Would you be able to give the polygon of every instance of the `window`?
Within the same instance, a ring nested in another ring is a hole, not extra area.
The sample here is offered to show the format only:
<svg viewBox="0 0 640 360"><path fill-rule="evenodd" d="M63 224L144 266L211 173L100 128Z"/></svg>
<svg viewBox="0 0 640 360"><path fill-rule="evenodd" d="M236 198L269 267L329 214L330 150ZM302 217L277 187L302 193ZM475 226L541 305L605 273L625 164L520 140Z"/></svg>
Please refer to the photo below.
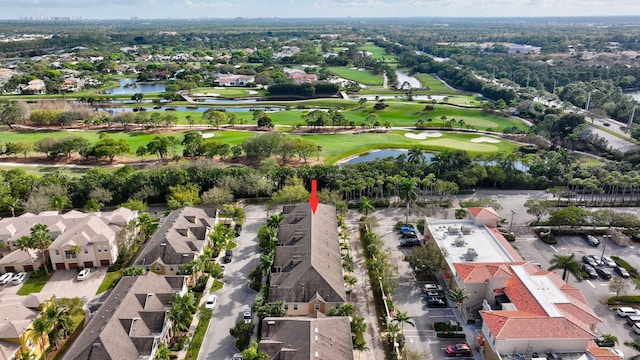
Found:
<svg viewBox="0 0 640 360"><path fill-rule="evenodd" d="M316 311L320 311L320 304L315 304L314 306L314 310Z"/></svg>
<svg viewBox="0 0 640 360"><path fill-rule="evenodd" d="M35 348L34 344L31 339L28 339L27 344L27 345L30 350L34 350Z"/></svg>
<svg viewBox="0 0 640 360"><path fill-rule="evenodd" d="M172 272L174 271L174 267L172 265L170 268L171 273Z"/></svg>
<svg viewBox="0 0 640 360"><path fill-rule="evenodd" d="M60 254L59 250L55 250L55 254L57 255L61 255Z"/></svg>
<svg viewBox="0 0 640 360"><path fill-rule="evenodd" d="M289 309L289 305L287 304L284 305L285 310L288 310Z"/></svg>
<svg viewBox="0 0 640 360"><path fill-rule="evenodd" d="M84 253L87 254L88 254L88 249L86 248L84 248Z"/></svg>
<svg viewBox="0 0 640 360"><path fill-rule="evenodd" d="M294 310L298 310L298 304L294 304Z"/></svg>
<svg viewBox="0 0 640 360"><path fill-rule="evenodd" d="M160 271L161 269L162 268L158 265L156 265L155 269L157 270L155 271Z"/></svg>
<svg viewBox="0 0 640 360"><path fill-rule="evenodd" d="M74 251L70 250L65 250L65 259L75 259L77 258L77 254Z"/></svg>

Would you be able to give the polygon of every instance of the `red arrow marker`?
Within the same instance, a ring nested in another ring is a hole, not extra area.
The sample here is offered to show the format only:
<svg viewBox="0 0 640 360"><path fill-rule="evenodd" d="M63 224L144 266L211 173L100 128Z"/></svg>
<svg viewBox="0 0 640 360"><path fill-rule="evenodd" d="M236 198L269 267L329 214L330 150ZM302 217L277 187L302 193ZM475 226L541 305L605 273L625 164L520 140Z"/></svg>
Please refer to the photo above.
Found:
<svg viewBox="0 0 640 360"><path fill-rule="evenodd" d="M315 214L317 207L319 203L319 199L317 196L317 181L315 180L311 180L311 196L308 200L312 210L312 213Z"/></svg>

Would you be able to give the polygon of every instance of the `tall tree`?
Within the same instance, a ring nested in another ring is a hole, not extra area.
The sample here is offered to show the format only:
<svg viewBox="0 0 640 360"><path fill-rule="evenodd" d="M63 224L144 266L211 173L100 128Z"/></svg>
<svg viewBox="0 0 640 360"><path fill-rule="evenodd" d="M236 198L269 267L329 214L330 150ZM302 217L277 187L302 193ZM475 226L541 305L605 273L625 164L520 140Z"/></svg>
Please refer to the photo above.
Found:
<svg viewBox="0 0 640 360"><path fill-rule="evenodd" d="M44 266L46 274L48 275L48 252L47 250L52 243L52 239L47 225L39 223L33 225L31 229L31 236L34 246L43 253Z"/></svg>
<svg viewBox="0 0 640 360"><path fill-rule="evenodd" d="M576 275L580 268L579 263L575 259L575 254L573 253L569 255L555 255L550 261L551 266L548 270L550 271L558 269L563 269L562 278L565 282L568 282L568 277L569 273Z"/></svg>

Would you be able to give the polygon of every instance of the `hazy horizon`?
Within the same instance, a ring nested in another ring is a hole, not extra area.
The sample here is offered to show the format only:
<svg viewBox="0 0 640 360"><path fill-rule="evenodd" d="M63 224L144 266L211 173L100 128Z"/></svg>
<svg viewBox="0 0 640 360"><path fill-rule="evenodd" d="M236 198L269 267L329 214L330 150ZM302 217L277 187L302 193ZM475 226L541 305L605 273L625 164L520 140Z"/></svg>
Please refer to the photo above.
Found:
<svg viewBox="0 0 640 360"><path fill-rule="evenodd" d="M90 0L0 0L3 20L27 18L76 17L87 19L128 19L135 17L142 19L155 19L252 18L348 18L441 17L481 18L486 17L579 17L632 16L640 15L640 2L631 0L447 0L327 0L323 1L307 0L228 0L221 1L211 0L112 0L108 1Z"/></svg>

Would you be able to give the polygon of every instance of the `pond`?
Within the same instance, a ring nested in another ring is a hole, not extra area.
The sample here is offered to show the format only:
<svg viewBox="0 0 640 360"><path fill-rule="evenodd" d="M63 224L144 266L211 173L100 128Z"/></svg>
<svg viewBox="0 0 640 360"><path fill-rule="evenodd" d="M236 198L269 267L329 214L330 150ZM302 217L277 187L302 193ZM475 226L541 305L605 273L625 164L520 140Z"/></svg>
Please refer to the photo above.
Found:
<svg viewBox="0 0 640 360"><path fill-rule="evenodd" d="M407 155L409 150L399 149L385 149L383 150L376 150L364 153L359 156L344 159L338 162L339 166L342 167L345 165L354 164L390 157L395 159L401 155ZM529 168L521 162L517 161L514 164L514 168L523 172L527 172ZM425 157L426 162L430 163L435 156L433 153L423 153ZM495 161L479 161L479 163L483 165L493 166L497 165Z"/></svg>
<svg viewBox="0 0 640 360"><path fill-rule="evenodd" d="M234 107L212 108L208 107L186 106L162 106L158 108L150 107L99 107L94 110L101 110L109 112L113 114L124 112L132 112L136 109L144 109L141 111L171 111L188 112L203 113L209 109L213 109L228 112L250 112L256 110L260 110L270 112L275 112L283 110L285 108L273 107L250 107L246 108L238 107Z"/></svg>
<svg viewBox="0 0 640 360"><path fill-rule="evenodd" d="M401 85L405 82L407 82L412 89L418 89L422 87L420 81L416 78L412 76L409 76L407 72L397 71L398 84Z"/></svg>
<svg viewBox="0 0 640 360"><path fill-rule="evenodd" d="M633 91L625 92L625 94L630 96L636 101L640 101L640 90L635 90Z"/></svg>
<svg viewBox="0 0 640 360"><path fill-rule="evenodd" d="M119 81L119 87L113 89L107 90L103 93L113 95L123 95L139 93L152 93L165 92L166 84L162 83L139 83L134 79L125 78L121 78Z"/></svg>
<svg viewBox="0 0 640 360"><path fill-rule="evenodd" d="M385 149L383 150L375 150L370 152L364 153L359 156L349 158L339 163L341 167L345 165L361 163L362 162L372 161L378 159L383 159L389 157L396 158L402 155L407 155L409 150L397 149ZM434 154L428 153L424 153L426 160L429 161L434 157Z"/></svg>

